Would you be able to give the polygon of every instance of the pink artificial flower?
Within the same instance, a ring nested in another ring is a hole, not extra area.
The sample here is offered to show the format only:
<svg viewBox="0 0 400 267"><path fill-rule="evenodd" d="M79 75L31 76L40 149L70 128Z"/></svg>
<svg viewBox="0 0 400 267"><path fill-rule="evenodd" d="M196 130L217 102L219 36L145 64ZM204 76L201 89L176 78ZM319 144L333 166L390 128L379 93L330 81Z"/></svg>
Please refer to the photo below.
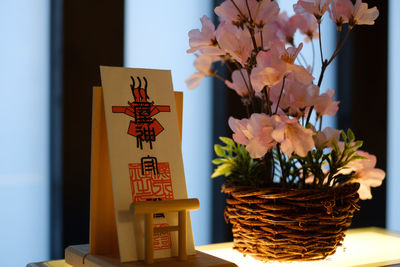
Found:
<svg viewBox="0 0 400 267"><path fill-rule="evenodd" d="M303 45L301 42L297 48L295 47L290 47L286 49L284 44L282 43L277 43L276 48L278 49L281 59L286 62L290 64L293 64L298 55L301 50L303 46Z"/></svg>
<svg viewBox="0 0 400 267"><path fill-rule="evenodd" d="M204 54L200 54L196 59L194 63L195 68L199 71L193 74L188 78L185 81L187 85L188 89L193 89L197 87L201 82L203 78L210 74L211 66L216 57L212 57Z"/></svg>
<svg viewBox="0 0 400 267"><path fill-rule="evenodd" d="M234 133L233 135L233 139L240 144L245 145L249 153L252 158L261 158L266 154L268 150L272 148L276 143L271 134L272 134L275 123L273 118L265 114L253 113L249 119L245 119L239 120L230 117L228 122L230 127Z"/></svg>
<svg viewBox="0 0 400 267"><path fill-rule="evenodd" d="M264 25L262 29L261 28L262 34L262 42L261 44L260 29L255 29L255 31L256 43L258 47L262 47L265 51L270 49L273 44L280 41L280 38L278 33L276 30L275 26L272 24L267 24L269 25Z"/></svg>
<svg viewBox="0 0 400 267"><path fill-rule="evenodd" d="M329 11L331 19L339 26L345 23L349 23L350 27L352 27L355 25L373 25L375 21L379 15L379 12L376 7L370 8L369 10L367 2L363 4L361 0L357 0L354 6L350 0L332 0L331 7Z"/></svg>
<svg viewBox="0 0 400 267"><path fill-rule="evenodd" d="M293 64L295 59L301 48L302 44L296 49L292 47L286 49L283 43L274 43L269 51L260 51L256 57L257 65L253 70L251 74L251 79L254 89L259 92L266 86L272 87L282 81L283 77L287 74L292 72L296 80L305 84L311 83L314 78L312 76L307 70L300 66Z"/></svg>
<svg viewBox="0 0 400 267"><path fill-rule="evenodd" d="M260 28L269 23L274 17L278 15L279 11L279 7L277 3L273 1L269 0L258 1L256 0L226 0L219 6L214 9L215 13L217 14L221 21L224 21L230 24L239 25L244 22L250 21L250 18L252 18L254 23Z"/></svg>
<svg viewBox="0 0 400 267"><path fill-rule="evenodd" d="M273 117L276 122L275 130L272 132L272 136L275 141L279 142L282 152L286 155L290 157L293 152L302 157L306 156L308 152L314 148L314 142L312 137L313 133L311 129L305 128L298 123L297 119L290 119L285 116L274 115Z"/></svg>
<svg viewBox="0 0 400 267"><path fill-rule="evenodd" d="M257 27L261 28L265 25L270 23L271 22L276 18L279 13L280 9L278 4L274 1L268 0L262 0L257 3L256 3L255 7L256 7L254 11L252 11L252 17L254 22L257 26ZM258 1L253 1L256 2Z"/></svg>
<svg viewBox="0 0 400 267"><path fill-rule="evenodd" d="M281 39L288 43L289 44L293 45L294 43L294 35L298 27L296 19L292 17L288 17L286 12L281 12L278 16L273 23L273 25Z"/></svg>
<svg viewBox="0 0 400 267"><path fill-rule="evenodd" d="M306 35L305 41L308 42L312 40L313 39L318 38L319 34L317 28L318 30L318 24L316 18L312 15L308 13L304 13L302 14L296 14L291 18L296 24L298 28L302 34Z"/></svg>
<svg viewBox="0 0 400 267"><path fill-rule="evenodd" d="M339 26L345 23L348 23L349 17L352 12L354 8L353 4L352 4L351 0L332 0L330 9L329 10L329 15L332 21L333 21Z"/></svg>
<svg viewBox="0 0 400 267"><path fill-rule="evenodd" d="M296 13L308 13L315 16L318 21L320 21L320 20L326 11L328 10L329 6L331 0L299 0L296 4L292 5Z"/></svg>
<svg viewBox="0 0 400 267"><path fill-rule="evenodd" d="M332 146L333 139L334 141L335 139L338 143L339 142L341 131L330 127L326 127L323 131L319 131L314 137L315 146L319 148L324 148ZM321 145L325 144L324 145L324 146Z"/></svg>
<svg viewBox="0 0 400 267"><path fill-rule="evenodd" d="M297 57L303 46L301 42L298 47L290 47L286 49L282 44L283 43L279 43L276 47L280 51L281 57L281 59L287 63L287 67L288 71L293 73L295 79L303 84L309 85L314 79L309 70L306 69L302 66L301 66L294 64L295 60Z"/></svg>
<svg viewBox="0 0 400 267"><path fill-rule="evenodd" d="M335 90L327 89L327 91L319 96L316 101L314 107L316 111L318 116L320 117L323 115L333 116L337 113L339 101L333 101L333 97L335 92Z"/></svg>
<svg viewBox="0 0 400 267"><path fill-rule="evenodd" d="M249 82L248 75L246 69L240 69L242 70L237 70L233 71L232 76L232 82L226 80L225 83L228 87L234 90L239 96L244 97L248 97L249 95Z"/></svg>
<svg viewBox="0 0 400 267"><path fill-rule="evenodd" d="M362 3L361 0L356 0L353 11L350 15L349 18L349 24L351 27L355 25L373 25L375 20L376 20L379 15L379 12L376 7L371 8L369 9L367 3Z"/></svg>
<svg viewBox="0 0 400 267"><path fill-rule="evenodd" d="M201 19L202 26L202 30L194 29L188 32L189 38L189 44L191 48L187 50L187 53L193 53L199 50L204 54L213 55L220 55L224 54L222 50L218 47L216 40L215 31L215 27L212 21L208 17L204 15Z"/></svg>
<svg viewBox="0 0 400 267"><path fill-rule="evenodd" d="M248 145L249 141L253 136L251 135L247 129L249 121L248 119L244 119L240 120L230 117L228 121L228 123L230 127L233 132L233 136L234 141L245 146Z"/></svg>
<svg viewBox="0 0 400 267"><path fill-rule="evenodd" d="M253 47L251 37L248 31L239 28L231 24L226 23L222 22L219 26L216 32L216 37L221 49L223 50L231 56L243 66L244 66L247 60L251 55Z"/></svg>
<svg viewBox="0 0 400 267"><path fill-rule="evenodd" d="M307 84L302 83L293 78L295 75L289 74L285 80L284 89L282 93L280 101L279 99L280 93L282 89L282 82L279 83L272 87L270 91L270 99L273 103L272 110L276 110L276 106L278 101L279 101L279 107L285 114L295 117L304 116L308 114L309 107L311 107L319 96L319 87L311 83Z"/></svg>
<svg viewBox="0 0 400 267"><path fill-rule="evenodd" d="M368 158L367 160L364 159L352 161L346 166L346 169L342 170L348 173L354 171L356 178L352 181L360 183L360 187L358 193L361 199L371 199L372 197L371 191L371 187L377 187L381 185L383 180L385 177L385 173L382 169L375 168L376 162L376 156L360 150L356 152L361 156Z"/></svg>
<svg viewBox="0 0 400 267"><path fill-rule="evenodd" d="M248 10L246 4L246 0L226 0L220 5L215 8L214 11L222 22L226 22L230 24L232 23L237 25L241 22L246 21L248 20L249 16ZM254 9L254 5L257 5L256 1L252 0L248 2L250 9L250 10Z"/></svg>
<svg viewBox="0 0 400 267"><path fill-rule="evenodd" d="M255 90L260 92L265 86L272 86L280 82L288 71L287 69L287 65L285 61L281 60L279 52L276 48L272 47L269 51L260 51L256 57L257 65L253 70L251 74L251 79L253 86Z"/></svg>
<svg viewBox="0 0 400 267"><path fill-rule="evenodd" d="M313 106L313 103L318 96L319 92L319 87L311 83L312 84L305 85L297 82L293 82L291 87L287 93L290 99L289 114L294 117L303 116L308 114L309 107Z"/></svg>

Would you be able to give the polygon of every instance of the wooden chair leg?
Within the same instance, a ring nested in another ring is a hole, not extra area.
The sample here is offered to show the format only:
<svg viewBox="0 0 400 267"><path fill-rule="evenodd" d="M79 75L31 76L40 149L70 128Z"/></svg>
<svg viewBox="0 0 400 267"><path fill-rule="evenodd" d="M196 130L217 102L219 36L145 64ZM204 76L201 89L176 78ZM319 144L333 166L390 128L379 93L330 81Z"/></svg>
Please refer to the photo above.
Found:
<svg viewBox="0 0 400 267"><path fill-rule="evenodd" d="M178 215L179 225L179 260L187 260L187 243L186 245L187 239L187 212L186 210L183 210L179 211L179 217Z"/></svg>
<svg viewBox="0 0 400 267"><path fill-rule="evenodd" d="M147 213L146 216L146 221L145 219L146 227L145 246L145 262L146 264L150 264L154 263L154 249L153 245L154 229L153 214L151 213Z"/></svg>

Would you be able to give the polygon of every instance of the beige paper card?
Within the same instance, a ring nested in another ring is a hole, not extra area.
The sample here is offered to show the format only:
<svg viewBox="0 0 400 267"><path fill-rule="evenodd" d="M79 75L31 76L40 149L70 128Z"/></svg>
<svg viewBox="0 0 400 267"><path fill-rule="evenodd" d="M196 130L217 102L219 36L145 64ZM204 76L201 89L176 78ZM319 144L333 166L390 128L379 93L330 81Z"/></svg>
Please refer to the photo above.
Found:
<svg viewBox="0 0 400 267"><path fill-rule="evenodd" d="M101 66L101 72L107 133L116 219L121 262L140 260L144 259L144 220L143 216L132 217L129 212L129 206L132 201L152 201L174 199L187 199L187 193L182 158L179 131L170 70L133 69ZM176 232L155 234L154 240L155 258L169 257L178 255L178 240ZM166 214L156 214L154 220L155 226L178 225L177 213ZM188 254L195 253L190 221L188 216Z"/></svg>

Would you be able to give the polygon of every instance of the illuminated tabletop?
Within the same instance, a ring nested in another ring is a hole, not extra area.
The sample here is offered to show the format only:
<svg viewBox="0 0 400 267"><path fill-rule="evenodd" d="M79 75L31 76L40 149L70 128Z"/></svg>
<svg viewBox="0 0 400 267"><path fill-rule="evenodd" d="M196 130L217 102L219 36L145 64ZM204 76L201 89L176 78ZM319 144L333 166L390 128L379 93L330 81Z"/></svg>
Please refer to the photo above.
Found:
<svg viewBox="0 0 400 267"><path fill-rule="evenodd" d="M216 256L235 263L239 266L250 266L254 267L261 266L289 266L293 267L300 266L319 266L324 265L324 267L333 266L387 266L396 264L400 264L400 234L393 233L379 228L362 228L349 230L346 235L343 246L338 248L336 253L323 261L282 263L272 262L264 263L256 260L248 256L244 257L239 252L232 250L232 242L206 245L196 247L197 250ZM29 264L28 267L44 266L55 267L59 267L70 266L62 260L57 261L53 261L33 264Z"/></svg>

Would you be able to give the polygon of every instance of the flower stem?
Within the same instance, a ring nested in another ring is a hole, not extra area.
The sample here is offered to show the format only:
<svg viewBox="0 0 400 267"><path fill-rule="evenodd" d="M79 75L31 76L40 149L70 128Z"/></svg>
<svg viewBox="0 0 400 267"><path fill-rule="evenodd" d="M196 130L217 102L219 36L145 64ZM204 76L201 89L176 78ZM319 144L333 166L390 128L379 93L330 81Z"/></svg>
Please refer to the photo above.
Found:
<svg viewBox="0 0 400 267"><path fill-rule="evenodd" d="M320 54L321 60L322 65L324 61L322 47L321 28L321 21L318 21L319 38L319 40Z"/></svg>
<svg viewBox="0 0 400 267"><path fill-rule="evenodd" d="M272 116L272 112L270 104L269 97L268 87L266 86L265 85L262 91L264 98L264 99L267 104L267 111L268 115Z"/></svg>
<svg viewBox="0 0 400 267"><path fill-rule="evenodd" d="M280 150L280 145L279 143L275 146L277 146L278 159L280 163L282 177L282 181L285 186L286 184L286 174L284 168L284 166Z"/></svg>
<svg viewBox="0 0 400 267"><path fill-rule="evenodd" d="M277 106L276 106L274 114L277 114L278 109L281 99L285 84L286 76L284 76L282 83L282 85L280 93L277 104Z"/></svg>

